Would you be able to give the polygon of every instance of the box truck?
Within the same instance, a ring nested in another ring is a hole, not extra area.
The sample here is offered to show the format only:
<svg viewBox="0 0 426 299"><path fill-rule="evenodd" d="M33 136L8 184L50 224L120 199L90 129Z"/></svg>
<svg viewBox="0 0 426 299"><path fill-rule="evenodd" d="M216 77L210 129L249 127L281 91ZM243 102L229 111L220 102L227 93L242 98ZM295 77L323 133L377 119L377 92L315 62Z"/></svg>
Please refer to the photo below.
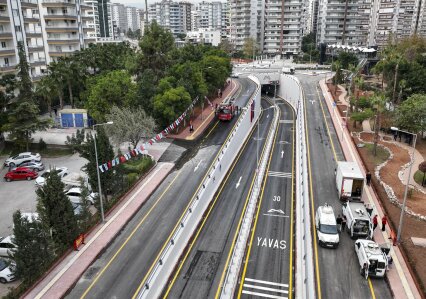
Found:
<svg viewBox="0 0 426 299"><path fill-rule="evenodd" d="M364 186L364 177L359 167L356 162L338 162L336 170L336 185L338 193L340 199L345 201L351 199L360 200L362 195L362 191Z"/></svg>
<svg viewBox="0 0 426 299"><path fill-rule="evenodd" d="M360 239L355 242L355 250L359 261L361 273L367 280L368 276L383 277L385 276L388 263L387 255L385 254L385 250L379 246L376 242L369 240Z"/></svg>
<svg viewBox="0 0 426 299"><path fill-rule="evenodd" d="M367 211L366 207L363 202L348 201L348 202L343 203L342 210L343 215L346 220L346 228L352 239L361 238L367 239L372 238L373 232L373 225L371 220L370 215Z"/></svg>

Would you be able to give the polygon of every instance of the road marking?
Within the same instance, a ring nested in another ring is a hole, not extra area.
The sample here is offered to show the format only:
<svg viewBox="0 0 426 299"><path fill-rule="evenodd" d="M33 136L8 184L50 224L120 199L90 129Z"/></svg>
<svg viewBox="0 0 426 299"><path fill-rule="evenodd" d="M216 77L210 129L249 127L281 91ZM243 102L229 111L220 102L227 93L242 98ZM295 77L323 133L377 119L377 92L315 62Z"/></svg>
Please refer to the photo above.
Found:
<svg viewBox="0 0 426 299"><path fill-rule="evenodd" d="M269 171L268 174L268 176L272 176L286 178L292 178L292 174L291 173L279 172Z"/></svg>
<svg viewBox="0 0 426 299"><path fill-rule="evenodd" d="M217 120L215 124L205 137L204 139L207 139L209 136L213 131L219 123L219 120Z"/></svg>
<svg viewBox="0 0 426 299"><path fill-rule="evenodd" d="M291 124L295 121L293 120L279 120L279 123L287 124Z"/></svg>
<svg viewBox="0 0 426 299"><path fill-rule="evenodd" d="M287 297L272 295L267 294L263 293L247 291L243 290L242 293L244 294L257 296L261 297L277 299L287 299Z"/></svg>
<svg viewBox="0 0 426 299"><path fill-rule="evenodd" d="M278 215L265 213L262 215L266 216L277 217L285 218L289 218L289 216L285 215Z"/></svg>
<svg viewBox="0 0 426 299"><path fill-rule="evenodd" d="M281 153L281 158L283 158L284 154L284 150L282 150Z"/></svg>
<svg viewBox="0 0 426 299"><path fill-rule="evenodd" d="M198 169L200 165L203 160L200 160L196 167L195 166L194 171L195 173Z"/></svg>
<svg viewBox="0 0 426 299"><path fill-rule="evenodd" d="M267 211L269 212L267 213L275 213L273 212L279 213L285 215L285 212L280 209L276 210L278 209L271 209Z"/></svg>
<svg viewBox="0 0 426 299"><path fill-rule="evenodd" d="M313 105L316 101L317 100L310 100L311 104ZM311 95L312 95L312 94L311 93Z"/></svg>
<svg viewBox="0 0 426 299"><path fill-rule="evenodd" d="M280 141L277 143L282 144L290 144L290 142L286 141Z"/></svg>
<svg viewBox="0 0 426 299"><path fill-rule="evenodd" d="M262 290L267 291L275 292L279 293L288 294L288 290L277 289L273 288L259 286L248 284L244 284L245 289L246 288L250 288Z"/></svg>
<svg viewBox="0 0 426 299"><path fill-rule="evenodd" d="M244 283L245 281L261 283L271 285L278 286L287 287L290 285L286 284L285 284L273 282L262 280L253 279L249 278L245 278Z"/></svg>
<svg viewBox="0 0 426 299"><path fill-rule="evenodd" d="M271 238L269 238L257 237L257 246L260 247L264 247L274 249L279 249L284 250L287 248L286 241L287 240L282 240Z"/></svg>
<svg viewBox="0 0 426 299"><path fill-rule="evenodd" d="M236 190L239 186L242 178L240 175L240 177L236 185Z"/></svg>

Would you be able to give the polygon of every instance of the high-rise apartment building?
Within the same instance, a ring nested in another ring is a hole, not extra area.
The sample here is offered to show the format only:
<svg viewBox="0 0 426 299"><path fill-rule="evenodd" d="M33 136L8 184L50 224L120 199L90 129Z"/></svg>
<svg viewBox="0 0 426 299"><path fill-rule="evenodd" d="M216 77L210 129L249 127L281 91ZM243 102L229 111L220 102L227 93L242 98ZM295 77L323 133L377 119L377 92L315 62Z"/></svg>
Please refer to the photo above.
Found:
<svg viewBox="0 0 426 299"><path fill-rule="evenodd" d="M229 13L228 6L227 2L222 2L216 1L210 2L204 1L194 5L194 8L192 12L192 30L204 29L215 30L220 30L222 38L226 37L228 33L229 21Z"/></svg>
<svg viewBox="0 0 426 299"><path fill-rule="evenodd" d="M90 6L93 12L92 19L91 21L94 25L95 29L95 33L97 41L110 40L115 39L113 22L112 15L112 8L110 0L84 0L86 4Z"/></svg>
<svg viewBox="0 0 426 299"><path fill-rule="evenodd" d="M19 62L17 48L18 42L22 42L30 65L30 73L33 79L43 75L46 71L47 65L57 57L66 55L86 47L95 40L91 34L95 29L91 23L92 17L92 8L79 0L4 0L0 2L0 75L9 72L14 72L16 66Z"/></svg>
<svg viewBox="0 0 426 299"><path fill-rule="evenodd" d="M116 31L123 32L127 32L128 29L127 16L126 6L122 4L118 3L112 3L111 7L112 17L113 23L116 29Z"/></svg>
<svg viewBox="0 0 426 299"><path fill-rule="evenodd" d="M163 1L149 5L148 18L150 23L155 20L160 26L168 28L175 37L181 34L187 34L185 33L191 30L192 17L191 19L192 4L188 2L174 2L170 0L163 0Z"/></svg>
<svg viewBox="0 0 426 299"><path fill-rule="evenodd" d="M127 22L128 26L128 30L131 29L129 30L135 31L139 29L140 25L138 25L137 14L137 9L134 7L126 7Z"/></svg>
<svg viewBox="0 0 426 299"><path fill-rule="evenodd" d="M260 45L263 38L263 11L264 13L263 5L264 1L260 0L229 0L230 6L230 40L235 46L237 50L241 50L246 39L251 38Z"/></svg>

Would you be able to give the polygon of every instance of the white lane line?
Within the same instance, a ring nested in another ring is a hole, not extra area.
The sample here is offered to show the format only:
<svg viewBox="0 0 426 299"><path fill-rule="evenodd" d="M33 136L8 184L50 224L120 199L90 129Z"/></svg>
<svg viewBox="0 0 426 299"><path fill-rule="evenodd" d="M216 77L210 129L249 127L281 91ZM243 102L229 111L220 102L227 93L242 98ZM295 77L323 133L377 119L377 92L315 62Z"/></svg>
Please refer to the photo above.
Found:
<svg viewBox="0 0 426 299"><path fill-rule="evenodd" d="M198 169L200 165L203 160L200 160L196 167L195 166L194 171L195 173Z"/></svg>
<svg viewBox="0 0 426 299"><path fill-rule="evenodd" d="M240 177L236 185L236 190L238 188L241 182L242 177L240 175Z"/></svg>
<svg viewBox="0 0 426 299"><path fill-rule="evenodd" d="M280 215L272 214L265 213L262 215L276 217L288 218L289 216L284 215Z"/></svg>
<svg viewBox="0 0 426 299"><path fill-rule="evenodd" d="M277 289L273 288L266 287L253 285L249 284L244 284L243 286L246 288L250 288L262 290L267 291L276 292L281 293L288 294L288 291L286 290Z"/></svg>
<svg viewBox="0 0 426 299"><path fill-rule="evenodd" d="M243 290L242 293L244 294L257 296L261 297L277 299L287 299L287 297L272 295L266 294L264 293L254 292Z"/></svg>
<svg viewBox="0 0 426 299"><path fill-rule="evenodd" d="M268 174L268 176L282 177L285 178L292 178L292 173L279 172L269 171Z"/></svg>
<svg viewBox="0 0 426 299"><path fill-rule="evenodd" d="M278 286L287 287L288 289L288 284L277 283L268 281L253 279L249 278L245 278L244 281L245 283L246 281L253 282L261 283L265 284Z"/></svg>
<svg viewBox="0 0 426 299"><path fill-rule="evenodd" d="M293 120L279 120L279 123L283 123L292 124L293 122Z"/></svg>

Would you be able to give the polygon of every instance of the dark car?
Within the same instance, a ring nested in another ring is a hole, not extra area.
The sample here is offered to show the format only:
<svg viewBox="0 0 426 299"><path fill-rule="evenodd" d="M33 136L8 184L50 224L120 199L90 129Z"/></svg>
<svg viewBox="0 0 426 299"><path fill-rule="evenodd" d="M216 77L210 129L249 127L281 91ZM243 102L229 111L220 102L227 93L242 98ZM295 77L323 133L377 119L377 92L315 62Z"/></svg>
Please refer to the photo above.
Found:
<svg viewBox="0 0 426 299"><path fill-rule="evenodd" d="M30 168L23 167L19 167L9 172L4 176L4 179L9 182L13 180L30 180L35 179L38 177L38 173L29 169Z"/></svg>

